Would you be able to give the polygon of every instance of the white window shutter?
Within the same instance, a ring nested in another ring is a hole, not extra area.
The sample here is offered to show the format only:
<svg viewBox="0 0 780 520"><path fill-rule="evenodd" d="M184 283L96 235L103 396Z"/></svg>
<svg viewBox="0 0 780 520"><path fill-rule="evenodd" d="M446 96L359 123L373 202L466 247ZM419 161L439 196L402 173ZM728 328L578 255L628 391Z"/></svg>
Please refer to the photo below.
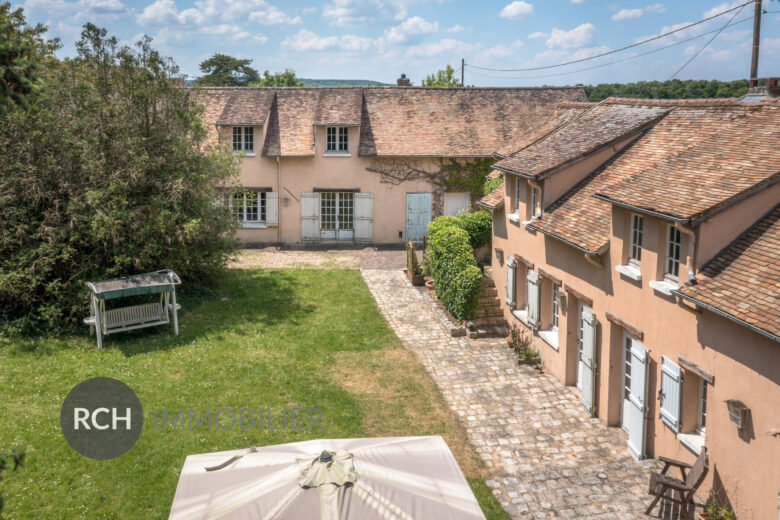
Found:
<svg viewBox="0 0 780 520"><path fill-rule="evenodd" d="M528 268L527 273L527 292L526 297L528 305L528 319L530 326L534 329L538 329L540 324L540 277L538 273Z"/></svg>
<svg viewBox="0 0 780 520"><path fill-rule="evenodd" d="M588 413L593 416L595 412L595 352L596 330L596 321L595 316L592 310L589 306L583 305L582 310L583 329L582 336L582 361L583 366L582 375L582 383L581 402Z"/></svg>
<svg viewBox="0 0 780 520"><path fill-rule="evenodd" d="M354 198L354 223L355 227L354 236L355 243L371 243L373 240L373 194L369 193L355 193Z"/></svg>
<svg viewBox="0 0 780 520"><path fill-rule="evenodd" d="M278 226L278 192L268 192L265 194L266 198L266 222L267 226Z"/></svg>
<svg viewBox="0 0 780 520"><path fill-rule="evenodd" d="M319 198L317 193L301 193L301 242L315 242L319 241Z"/></svg>
<svg viewBox="0 0 780 520"><path fill-rule="evenodd" d="M681 389L682 385L682 375L680 367L665 356L662 356L660 403L661 401L660 411L661 419L676 432L680 432Z"/></svg>
<svg viewBox="0 0 780 520"><path fill-rule="evenodd" d="M506 276L506 302L512 310L515 306L515 286L516 264L514 257L508 255L506 265L507 269Z"/></svg>

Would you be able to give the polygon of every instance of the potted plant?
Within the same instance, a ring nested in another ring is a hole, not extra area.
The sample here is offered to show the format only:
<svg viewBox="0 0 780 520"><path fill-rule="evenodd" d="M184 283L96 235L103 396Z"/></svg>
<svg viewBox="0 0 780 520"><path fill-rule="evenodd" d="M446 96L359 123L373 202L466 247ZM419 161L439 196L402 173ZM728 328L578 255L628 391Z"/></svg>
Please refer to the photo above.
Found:
<svg viewBox="0 0 780 520"><path fill-rule="evenodd" d="M425 282L421 267L419 264L415 250L414 242L409 241L406 243L407 261L407 267L406 272L409 279L414 286L422 286Z"/></svg>
<svg viewBox="0 0 780 520"><path fill-rule="evenodd" d="M714 490L710 490L710 501L705 507L703 512L698 515L699 520L735 520L735 514L731 507L725 504L722 504L718 498Z"/></svg>
<svg viewBox="0 0 780 520"><path fill-rule="evenodd" d="M510 327L509 335L507 339L508 346L515 352L517 356L518 364L527 364L532 365L540 363L540 357L538 352L531 348L532 339L528 334L526 330L520 328L516 325L512 324Z"/></svg>

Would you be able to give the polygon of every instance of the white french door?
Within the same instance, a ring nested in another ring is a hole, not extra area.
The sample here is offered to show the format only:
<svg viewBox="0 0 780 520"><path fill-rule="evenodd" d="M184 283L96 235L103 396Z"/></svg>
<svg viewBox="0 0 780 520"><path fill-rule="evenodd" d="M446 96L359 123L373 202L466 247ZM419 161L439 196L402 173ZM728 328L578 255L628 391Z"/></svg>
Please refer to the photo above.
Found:
<svg viewBox="0 0 780 520"><path fill-rule="evenodd" d="M642 459L645 455L645 422L644 417L646 409L647 393L648 350L635 338L628 333L624 331L622 348L623 354L623 376L621 384L622 402L621 424L628 434L628 450L635 459Z"/></svg>
<svg viewBox="0 0 780 520"><path fill-rule="evenodd" d="M354 194L350 192L322 192L320 195L320 231L322 240L329 240L350 241L354 239Z"/></svg>

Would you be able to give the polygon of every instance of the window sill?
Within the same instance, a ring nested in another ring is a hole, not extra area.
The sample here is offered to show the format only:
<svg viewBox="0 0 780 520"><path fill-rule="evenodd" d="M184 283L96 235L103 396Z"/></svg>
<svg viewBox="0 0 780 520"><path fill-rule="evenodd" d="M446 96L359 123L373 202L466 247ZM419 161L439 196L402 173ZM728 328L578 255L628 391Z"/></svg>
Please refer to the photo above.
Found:
<svg viewBox="0 0 780 520"><path fill-rule="evenodd" d="M529 327L530 327L530 325L528 319L528 310L526 309L520 309L516 310L512 311L513 316L519 320L525 325Z"/></svg>
<svg viewBox="0 0 780 520"><path fill-rule="evenodd" d="M543 340L555 350L557 351L559 350L558 345L559 331L556 327L556 329L549 329L541 330L537 333Z"/></svg>
<svg viewBox="0 0 780 520"><path fill-rule="evenodd" d="M621 265L614 268L619 273L627 277L637 281L641 281L642 277L639 268L632 265Z"/></svg>
<svg viewBox="0 0 780 520"><path fill-rule="evenodd" d="M515 213L511 213L507 215L507 219L515 223L519 223L520 221L519 215Z"/></svg>
<svg viewBox="0 0 780 520"><path fill-rule="evenodd" d="M264 222L241 222L240 224L240 228L245 229L251 229L266 228L268 227L266 223Z"/></svg>
<svg viewBox="0 0 780 520"><path fill-rule="evenodd" d="M678 289L678 284L672 282L668 280L654 280L649 282L649 286L660 293L665 294L663 295L671 296L671 291Z"/></svg>
<svg viewBox="0 0 780 520"><path fill-rule="evenodd" d="M348 157L351 155L350 152L344 152L331 151L327 152L324 152L323 155L325 157Z"/></svg>
<svg viewBox="0 0 780 520"><path fill-rule="evenodd" d="M677 436L678 440L688 449L698 456L705 444L705 436L697 433L678 433Z"/></svg>
<svg viewBox="0 0 780 520"><path fill-rule="evenodd" d="M255 152L233 151L233 155L236 156L250 157L254 157L256 156Z"/></svg>

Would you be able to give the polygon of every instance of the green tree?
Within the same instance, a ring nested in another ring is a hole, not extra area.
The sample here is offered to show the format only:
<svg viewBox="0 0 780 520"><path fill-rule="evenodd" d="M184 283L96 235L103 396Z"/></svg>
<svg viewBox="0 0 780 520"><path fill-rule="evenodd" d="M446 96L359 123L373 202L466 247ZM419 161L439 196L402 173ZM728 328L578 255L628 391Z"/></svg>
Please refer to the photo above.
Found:
<svg viewBox="0 0 780 520"><path fill-rule="evenodd" d="M678 99L703 98L740 97L748 91L748 80L738 80L727 82L716 80L684 80L674 79L661 82L656 81L621 84L616 83L612 84L585 85L583 86L589 101L597 102L610 97L644 98L649 99Z"/></svg>
<svg viewBox="0 0 780 520"><path fill-rule="evenodd" d="M298 87L303 86L303 82L298 79L295 73L292 69L285 69L285 72L278 72L271 74L267 69L263 73L263 77L256 82L251 84L251 86L272 87Z"/></svg>
<svg viewBox="0 0 780 520"><path fill-rule="evenodd" d="M51 57L53 52L59 45L58 39L46 41L43 36L47 28L40 24L32 27L27 24L21 7L12 11L9 2L0 3L0 116L6 114L14 107L29 109L37 97L42 81L40 77L42 62Z"/></svg>
<svg viewBox="0 0 780 520"><path fill-rule="evenodd" d="M258 82L260 78L257 70L249 66L252 60L244 59L240 59L230 56L217 53L200 64L200 70L205 74L196 80L196 84L200 86L246 86Z"/></svg>
<svg viewBox="0 0 780 520"><path fill-rule="evenodd" d="M427 87L455 87L460 86L460 80L455 75L455 71L451 65L449 64L443 69L438 71L434 74L429 75L423 79L421 85Z"/></svg>
<svg viewBox="0 0 780 520"><path fill-rule="evenodd" d="M76 324L88 313L83 282L165 268L175 269L186 282L198 284L217 274L233 250L235 221L225 205L214 204L224 196L223 186L236 183L237 159L227 150L209 142L201 119L202 109L189 91L181 88L176 65L153 50L147 37L134 48L121 47L102 30L88 23L77 46L79 57L49 64L39 102L28 112L12 111L0 126L0 247L0 322L17 331L38 331L42 328L57 329Z"/></svg>

